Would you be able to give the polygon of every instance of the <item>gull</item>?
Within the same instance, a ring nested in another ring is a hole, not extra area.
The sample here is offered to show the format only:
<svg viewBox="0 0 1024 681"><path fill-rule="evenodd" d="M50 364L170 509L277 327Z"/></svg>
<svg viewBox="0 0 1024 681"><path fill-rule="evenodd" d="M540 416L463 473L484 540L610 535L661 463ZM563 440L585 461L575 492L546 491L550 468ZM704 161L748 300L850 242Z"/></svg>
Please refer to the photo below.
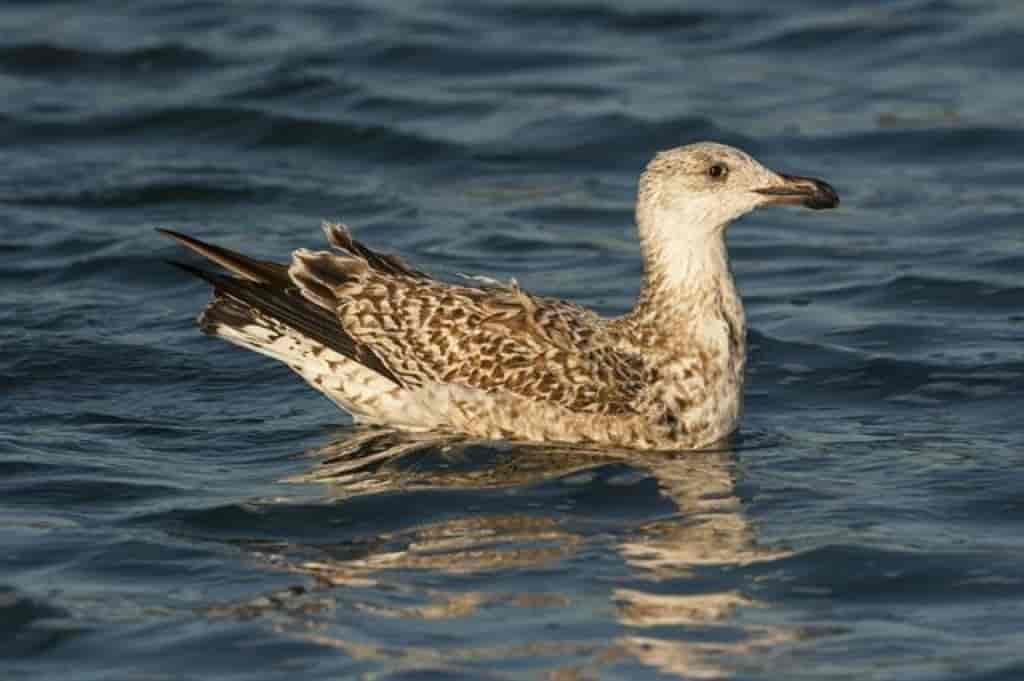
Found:
<svg viewBox="0 0 1024 681"><path fill-rule="evenodd" d="M833 187L818 179L775 173L738 148L702 141L657 153L640 176L635 214L644 266L643 286L632 311L609 319L574 303L528 293L515 284L484 278L463 286L446 283L412 267L397 256L380 253L355 240L346 226L326 222L323 227L331 250L295 250L288 265L259 260L168 230L159 230L228 272L220 273L182 263L172 263L212 284L213 298L197 321L204 332L281 361L359 422L413 431L435 431L474 438L569 443L660 450L700 449L718 445L737 430L741 416L746 350L746 319L729 264L724 235L731 222L760 206L789 203L815 209L835 208L840 201Z"/></svg>

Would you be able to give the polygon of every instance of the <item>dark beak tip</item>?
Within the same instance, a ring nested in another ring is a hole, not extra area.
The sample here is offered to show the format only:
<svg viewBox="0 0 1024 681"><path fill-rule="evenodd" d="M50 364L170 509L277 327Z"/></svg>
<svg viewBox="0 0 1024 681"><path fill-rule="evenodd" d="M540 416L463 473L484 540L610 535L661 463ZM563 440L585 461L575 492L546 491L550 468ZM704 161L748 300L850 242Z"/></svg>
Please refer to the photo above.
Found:
<svg viewBox="0 0 1024 681"><path fill-rule="evenodd" d="M830 184L815 178L788 175L779 173L786 184L755 190L760 194L775 198L776 202L802 205L815 210L836 208L840 202L838 194Z"/></svg>
<svg viewBox="0 0 1024 681"><path fill-rule="evenodd" d="M831 185L823 181L815 180L815 191L805 199L804 204L806 207L817 210L835 208L839 206L840 200L837 192Z"/></svg>

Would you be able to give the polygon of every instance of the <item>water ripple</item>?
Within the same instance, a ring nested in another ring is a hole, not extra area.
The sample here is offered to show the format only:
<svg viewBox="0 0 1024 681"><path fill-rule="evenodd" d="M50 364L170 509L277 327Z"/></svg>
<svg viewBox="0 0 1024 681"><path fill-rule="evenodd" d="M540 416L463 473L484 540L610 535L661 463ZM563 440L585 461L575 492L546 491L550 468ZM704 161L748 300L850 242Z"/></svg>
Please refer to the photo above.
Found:
<svg viewBox="0 0 1024 681"><path fill-rule="evenodd" d="M650 3L510 2L236 4L213 0L141 0L112 9L72 0L0 4L0 145L0 497L0 660L11 678L165 678L169 669L188 678L844 678L1015 679L1021 675L1023 470L1019 409L1024 390L1021 119L1024 16L1012 2L909 0L875 5L784 0L776 13L733 2ZM827 178L844 198L840 211L760 210L732 228L728 241L751 327L744 429L720 451L649 454L466 441L358 428L287 368L201 335L193 323L209 292L163 262L181 255L152 228L182 228L260 257L285 261L294 247L322 247L319 220L343 218L373 247L400 253L443 277L483 273L618 315L633 304L643 272L632 218L637 176L654 151L701 138L737 144L775 168Z"/></svg>

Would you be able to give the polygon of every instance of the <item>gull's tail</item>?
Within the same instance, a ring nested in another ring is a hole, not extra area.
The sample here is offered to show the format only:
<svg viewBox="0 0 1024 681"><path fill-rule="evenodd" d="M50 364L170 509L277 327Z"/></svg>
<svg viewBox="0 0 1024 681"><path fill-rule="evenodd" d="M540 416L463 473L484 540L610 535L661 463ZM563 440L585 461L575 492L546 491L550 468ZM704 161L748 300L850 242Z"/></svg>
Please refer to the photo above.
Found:
<svg viewBox="0 0 1024 681"><path fill-rule="evenodd" d="M162 233L232 273L227 275L174 261L170 263L210 283L214 289L214 297L197 321L203 331L286 363L301 374L303 362L318 355L323 348L327 348L370 369L398 385L403 383L369 348L353 339L339 323L334 313L304 298L290 278L287 265L258 260L170 230L160 229Z"/></svg>

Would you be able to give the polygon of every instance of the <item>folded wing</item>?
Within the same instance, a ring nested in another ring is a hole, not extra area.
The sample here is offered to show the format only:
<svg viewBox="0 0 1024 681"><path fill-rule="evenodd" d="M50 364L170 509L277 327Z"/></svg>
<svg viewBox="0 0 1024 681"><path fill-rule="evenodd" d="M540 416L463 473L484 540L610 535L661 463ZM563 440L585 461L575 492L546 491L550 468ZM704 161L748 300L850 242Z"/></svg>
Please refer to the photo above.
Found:
<svg viewBox="0 0 1024 681"><path fill-rule="evenodd" d="M412 268L396 256L377 253L352 238L343 224L323 225L333 251L296 250L290 266L254 259L166 229L162 232L231 272L231 276L175 263L212 284L218 296L225 296L277 321L408 389L431 384L454 384L487 392L503 391L577 412L627 415L638 413L646 391L655 381L654 370L642 355L620 348L603 320L592 312L563 301L532 296L514 284L477 287L449 285Z"/></svg>
<svg viewBox="0 0 1024 681"><path fill-rule="evenodd" d="M528 295L513 284L481 287L455 286L427 277L393 256L383 256L354 241L342 225L324 225L329 241L336 251L296 251L288 273L306 299L336 314L339 323L355 341L372 349L405 384L415 386L429 382L457 384L490 392L504 390L531 399L560 405L574 412L635 413L644 390L653 383L652 370L641 355L619 349L601 318L584 308L562 301Z"/></svg>

